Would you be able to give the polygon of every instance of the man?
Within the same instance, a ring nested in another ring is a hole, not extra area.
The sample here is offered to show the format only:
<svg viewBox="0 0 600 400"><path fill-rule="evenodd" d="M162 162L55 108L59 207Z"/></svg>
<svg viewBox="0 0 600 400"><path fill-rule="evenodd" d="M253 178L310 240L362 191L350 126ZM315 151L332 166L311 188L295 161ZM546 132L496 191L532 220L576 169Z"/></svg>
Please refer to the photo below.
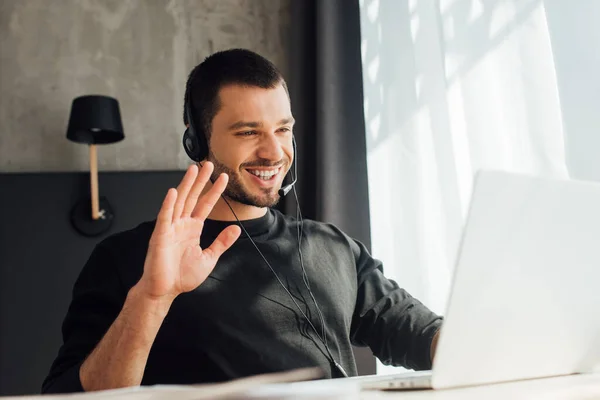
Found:
<svg viewBox="0 0 600 400"><path fill-rule="evenodd" d="M357 374L351 345L369 346L382 362L417 369L430 369L441 319L383 275L381 263L370 256L365 247L332 225L306 220L301 223L270 208L280 200L278 191L294 160L293 120L286 83L272 63L250 51L237 49L213 54L190 73L186 90L184 123L200 132L209 149L187 171L177 189L169 189L155 222L146 222L133 229L109 237L97 245L75 284L72 301L63 325L64 342L43 386L43 392L89 391L145 384L178 384L222 381L250 375L313 366L321 367L328 378Z"/></svg>

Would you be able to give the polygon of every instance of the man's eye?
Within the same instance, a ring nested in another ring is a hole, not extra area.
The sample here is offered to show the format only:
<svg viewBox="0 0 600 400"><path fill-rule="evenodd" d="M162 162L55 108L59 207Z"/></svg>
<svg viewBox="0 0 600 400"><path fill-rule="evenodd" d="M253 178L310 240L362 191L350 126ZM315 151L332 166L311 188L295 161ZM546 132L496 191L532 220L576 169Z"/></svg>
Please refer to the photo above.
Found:
<svg viewBox="0 0 600 400"><path fill-rule="evenodd" d="M279 131L284 132L289 132L292 130L286 127L284 127L279 129L281 130Z"/></svg>
<svg viewBox="0 0 600 400"><path fill-rule="evenodd" d="M241 132L237 135L242 136L248 136L255 135L256 133L256 131L244 131L246 132Z"/></svg>

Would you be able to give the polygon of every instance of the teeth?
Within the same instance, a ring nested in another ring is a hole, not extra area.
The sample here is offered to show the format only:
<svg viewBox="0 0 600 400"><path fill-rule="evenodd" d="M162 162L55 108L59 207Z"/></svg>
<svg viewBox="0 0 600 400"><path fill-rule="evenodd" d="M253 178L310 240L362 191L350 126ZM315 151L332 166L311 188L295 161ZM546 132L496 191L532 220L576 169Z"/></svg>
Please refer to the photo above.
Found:
<svg viewBox="0 0 600 400"><path fill-rule="evenodd" d="M272 177L278 173L279 172L279 168L275 170L268 171L248 170L248 171L253 174L259 177L268 179Z"/></svg>

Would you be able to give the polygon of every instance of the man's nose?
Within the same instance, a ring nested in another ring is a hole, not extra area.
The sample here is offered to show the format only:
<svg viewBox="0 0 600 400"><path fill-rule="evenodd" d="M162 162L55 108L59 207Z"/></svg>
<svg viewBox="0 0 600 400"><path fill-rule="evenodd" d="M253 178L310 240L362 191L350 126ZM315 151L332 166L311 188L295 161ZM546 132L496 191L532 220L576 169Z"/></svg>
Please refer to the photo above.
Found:
<svg viewBox="0 0 600 400"><path fill-rule="evenodd" d="M258 152L258 156L263 159L267 159L273 161L280 161L284 155L283 148L282 144L278 138L274 135L268 134L270 135L264 135L261 141L260 146Z"/></svg>

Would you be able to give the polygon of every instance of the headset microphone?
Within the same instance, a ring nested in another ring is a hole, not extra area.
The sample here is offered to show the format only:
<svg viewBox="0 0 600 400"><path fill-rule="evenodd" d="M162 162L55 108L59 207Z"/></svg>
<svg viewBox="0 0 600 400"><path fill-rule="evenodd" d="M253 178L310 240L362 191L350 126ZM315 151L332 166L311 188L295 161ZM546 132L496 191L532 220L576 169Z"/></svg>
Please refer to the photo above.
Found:
<svg viewBox="0 0 600 400"><path fill-rule="evenodd" d="M283 197L287 195L292 189L296 183L298 174L297 167L296 155L297 151L297 147L295 139L295 136L292 136L292 140L294 153L294 174L292 175L293 181L289 184L279 189L278 193L280 197Z"/></svg>
<svg viewBox="0 0 600 400"><path fill-rule="evenodd" d="M285 186L280 189L279 189L278 193L280 197L283 197L287 195L291 190L294 186L297 180L298 179L294 179L294 181L288 185Z"/></svg>

